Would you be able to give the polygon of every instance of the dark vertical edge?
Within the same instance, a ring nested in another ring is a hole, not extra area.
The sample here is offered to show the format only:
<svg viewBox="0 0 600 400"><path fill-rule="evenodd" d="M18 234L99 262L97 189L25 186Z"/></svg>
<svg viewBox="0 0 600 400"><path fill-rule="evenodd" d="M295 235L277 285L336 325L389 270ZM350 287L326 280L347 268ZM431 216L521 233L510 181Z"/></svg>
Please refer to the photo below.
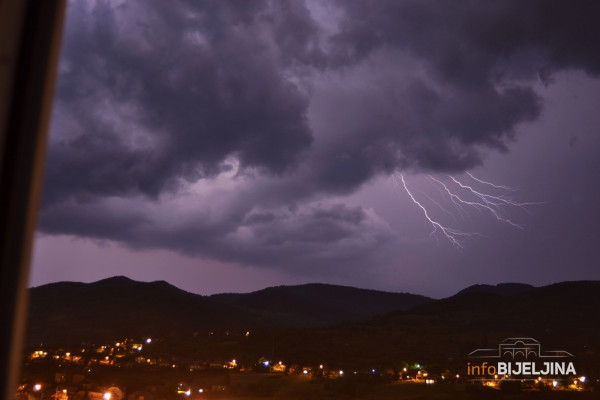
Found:
<svg viewBox="0 0 600 400"><path fill-rule="evenodd" d="M33 239L37 221L37 214L41 193L47 133L51 111L66 1L62 0L28 0L25 5L24 16L18 49L13 55L17 58L10 96L4 142L0 159L0 358L0 395L6 399L13 399L21 369L27 307L27 288Z"/></svg>

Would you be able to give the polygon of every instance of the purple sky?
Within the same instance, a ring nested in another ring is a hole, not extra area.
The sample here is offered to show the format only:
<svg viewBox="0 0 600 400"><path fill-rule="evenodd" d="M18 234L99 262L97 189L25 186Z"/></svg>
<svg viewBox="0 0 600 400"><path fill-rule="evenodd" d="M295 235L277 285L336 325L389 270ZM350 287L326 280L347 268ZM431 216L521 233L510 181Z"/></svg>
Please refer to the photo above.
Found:
<svg viewBox="0 0 600 400"><path fill-rule="evenodd" d="M443 297L474 283L525 282L539 285L565 280L600 279L596 242L600 235L600 190L597 184L600 167L600 84L599 27L591 17L597 11L557 1L448 4L440 1L341 2L316 0L303 2L176 2L167 6L161 2L70 2L52 123L43 200L30 285L62 280L91 281L118 274L145 281L163 279L189 291L206 294L228 291L248 291L279 284L326 282ZM428 174L441 181L468 202L483 202L454 183L450 176L494 196L508 195L518 202L536 202L523 208L504 205L492 212L482 207L455 207ZM474 235L460 238L463 248L457 250L438 228L436 235L421 210L398 183L403 173L413 195L426 207L429 217L447 227ZM478 178L518 189L504 192L470 179L467 172Z"/></svg>

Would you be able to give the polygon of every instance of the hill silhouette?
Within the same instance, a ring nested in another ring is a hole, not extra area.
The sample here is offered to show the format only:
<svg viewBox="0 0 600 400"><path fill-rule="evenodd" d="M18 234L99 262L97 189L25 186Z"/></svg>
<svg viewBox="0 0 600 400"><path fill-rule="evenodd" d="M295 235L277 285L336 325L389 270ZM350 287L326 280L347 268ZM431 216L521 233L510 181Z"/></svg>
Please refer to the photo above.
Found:
<svg viewBox="0 0 600 400"><path fill-rule="evenodd" d="M28 343L79 343L83 341L100 341L127 336L180 336L197 332L234 330L241 331L260 326L294 327L305 327L363 320L398 309L406 309L432 300L427 297L401 293L393 293L331 285L314 284L294 286L280 286L245 294L228 294L204 296L186 292L164 281L140 282L121 276L90 283L62 282L49 284L31 289L28 337Z"/></svg>
<svg viewBox="0 0 600 400"><path fill-rule="evenodd" d="M529 290L512 296L481 292L460 292L454 296L420 305L408 310L401 310L360 323L346 324L324 329L303 332L304 337L288 347L289 353L284 355L293 359L300 358L307 363L315 362L319 359L341 360L346 364L354 361L356 368L371 368L381 364L402 367L401 361L409 361L441 367L460 367L466 365L466 354L477 348L495 347L502 340L509 337L534 337L548 348L567 350L576 356L578 364L590 371L600 373L597 361L600 357L600 322L596 317L600 304L600 282L594 281L576 282L565 282ZM290 338L282 338L281 341L294 342L293 333Z"/></svg>
<svg viewBox="0 0 600 400"><path fill-rule="evenodd" d="M246 362L254 362L264 356L287 360L306 365L324 364L367 369L385 367L400 368L408 362L418 362L433 370L464 366L467 354L477 348L488 348L509 337L533 337L549 349L565 349L576 356L578 368L599 373L597 360L600 356L600 322L596 317L600 304L600 281L565 282L516 292L494 290L465 290L445 299L433 300L421 296L373 291L332 285L312 284L269 288L251 293L202 296L185 292L165 282L142 283L119 277L88 284L62 282L31 289L31 307L28 343L66 344L150 335L164 338L165 351L185 354L201 354L207 357L234 357ZM252 335L243 335L251 329Z"/></svg>
<svg viewBox="0 0 600 400"><path fill-rule="evenodd" d="M260 317L251 315L236 308L212 302L204 297L183 291L163 281L145 283L135 281L125 277L113 277L90 284L71 282L63 282L44 285L30 290L30 308L28 328L28 343L79 343L83 341L100 341L127 336L139 337L148 335L165 336L182 331L191 331L241 326L260 321Z"/></svg>
<svg viewBox="0 0 600 400"><path fill-rule="evenodd" d="M479 284L473 285L464 289L456 294L473 293L488 293L505 296L510 296L522 293L531 290L535 288L534 286L528 284L518 283L502 283L495 285Z"/></svg>
<svg viewBox="0 0 600 400"><path fill-rule="evenodd" d="M230 293L213 295L208 299L224 304L233 305L257 314L273 317L281 324L292 326L303 326L319 324L331 324L346 321L359 321L397 310L406 310L418 305L429 303L432 299L423 296L404 293L396 293L327 284L304 284L304 285L272 287L246 294L234 294Z"/></svg>

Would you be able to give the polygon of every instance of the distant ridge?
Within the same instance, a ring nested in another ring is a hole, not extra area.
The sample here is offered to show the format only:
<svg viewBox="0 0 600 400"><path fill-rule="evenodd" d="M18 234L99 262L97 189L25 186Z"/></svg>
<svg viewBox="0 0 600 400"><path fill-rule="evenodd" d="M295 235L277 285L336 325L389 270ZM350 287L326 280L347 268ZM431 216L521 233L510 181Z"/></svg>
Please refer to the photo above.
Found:
<svg viewBox="0 0 600 400"><path fill-rule="evenodd" d="M372 368L377 365L394 365L400 360L412 360L431 365L464 367L465 356L475 348L487 348L508 337L533 337L549 348L564 349L577 356L578 362L596 365L600 349L600 320L596 318L600 303L600 281L564 282L523 291L514 295L507 294L516 288L526 289L527 285L498 285L502 290L500 295L494 285L476 285L445 299L433 300L419 296L321 284L271 287L251 293L202 296L183 291L163 281L144 283L121 277L116 277L93 283L62 282L31 289L31 308L27 341L30 346L55 345L63 348L83 342L102 342L148 336L160 338L165 347L181 356L232 357L254 361L265 355L309 365L322 362ZM424 302L408 308L408 302Z"/></svg>
<svg viewBox="0 0 600 400"><path fill-rule="evenodd" d="M510 296L522 293L531 290L535 288L534 286L528 284L518 283L502 283L495 285L483 284L479 284L473 285L462 290L456 294L479 293L488 293L503 296Z"/></svg>
<svg viewBox="0 0 600 400"><path fill-rule="evenodd" d="M517 285L508 291L486 290L488 285L475 285L450 297L417 306L408 311L409 314L454 316L458 313L476 313L488 319L496 321L511 321L507 326L522 317L521 324L536 326L543 318L545 322L550 321L555 324L559 315L561 324L548 329L557 330L563 326L561 322L570 321L573 326L578 325L577 321L582 318L589 319L587 316L595 315L600 306L600 281L567 281L540 287L533 287L515 294L505 294L518 287ZM393 315L403 315L407 312L397 311ZM484 290L477 290L482 286Z"/></svg>
<svg viewBox="0 0 600 400"><path fill-rule="evenodd" d="M317 283L299 285L271 287L245 294L235 294L231 293L212 295L209 299L223 304L234 305L246 310L258 313L267 313L279 316L280 320L288 325L298 326L315 324L329 324L333 322L354 321L366 319L397 310L406 310L433 300L424 296L405 293L398 293L356 288L352 287Z"/></svg>
<svg viewBox="0 0 600 400"><path fill-rule="evenodd" d="M361 323L332 327L324 331L304 332L301 344L289 350L291 359L305 357L306 362L316 360L324 354L334 360L348 360L348 349L352 349L352 358L359 368L379 363L393 365L399 359L415 360L423 364L441 366L440 370L449 366L463 369L469 353L478 348L493 348L504 339L511 337L533 337L547 348L565 350L575 355L578 365L597 365L600 354L600 321L597 317L600 306L600 281L570 281L534 288L512 296L486 292L460 293L445 299L432 301L405 311L398 311Z"/></svg>
<svg viewBox="0 0 600 400"><path fill-rule="evenodd" d="M30 289L29 343L69 341L76 343L87 340L99 341L123 336L158 335L182 335L213 330L243 330L260 326L295 327L312 327L364 320L396 310L405 310L431 301L428 297L403 293L395 293L324 284L313 284L271 287L251 293L204 296L184 291L164 281L141 282L122 276L117 276L90 283L64 282L53 283Z"/></svg>
<svg viewBox="0 0 600 400"><path fill-rule="evenodd" d="M149 282L138 282L125 277L114 277L91 283L63 282L54 283L30 289L30 307L28 329L28 343L55 343L59 342L78 343L85 341L101 341L126 336L142 336L146 335L165 336L182 332L190 333L195 331L231 327L240 327L263 322L259 317L230 306L215 303L202 296L183 291L163 281Z"/></svg>

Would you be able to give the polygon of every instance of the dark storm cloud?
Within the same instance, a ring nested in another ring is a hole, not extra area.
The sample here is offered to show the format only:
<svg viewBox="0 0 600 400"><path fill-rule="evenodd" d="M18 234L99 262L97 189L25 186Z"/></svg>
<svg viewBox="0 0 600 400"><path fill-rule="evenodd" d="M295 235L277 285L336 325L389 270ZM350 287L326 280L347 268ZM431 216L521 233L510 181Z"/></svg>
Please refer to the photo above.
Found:
<svg viewBox="0 0 600 400"><path fill-rule="evenodd" d="M319 186L334 191L347 192L351 191L380 172L390 173L397 169L414 169L424 171L465 171L481 163L483 147L506 150L507 142L514 138L516 125L525 121L531 121L539 114L540 108L538 98L530 88L512 87L500 92L490 87L475 90L453 87L437 90L424 82L417 80L406 83L398 83L393 78L378 85L374 92L345 102L353 110L342 117L354 121L354 127L348 128L347 135L339 140L330 142L321 150L313 165L314 176L309 180L317 182Z"/></svg>
<svg viewBox="0 0 600 400"><path fill-rule="evenodd" d="M401 169L441 172L464 171L481 164L488 150L506 151L518 133L520 124L537 120L544 106L535 89L537 83L550 84L556 71L576 68L596 77L600 72L598 6L596 2L532 1L479 2L475 1L342 1L338 2L264 1L173 1L129 1L119 4L99 0L70 2L48 158L40 230L50 233L63 233L118 240L136 248L163 247L190 254L259 265L277 265L287 258L303 261L352 259L362 260L394 235L370 209L315 204L326 196L351 193L374 177ZM181 205L176 200L194 184L220 182L227 173L234 187L209 189L231 193L226 198L209 196L185 202L188 215L164 218Z"/></svg>
<svg viewBox="0 0 600 400"><path fill-rule="evenodd" d="M327 158L331 167L323 170L332 174L332 181L342 182L340 171L349 167L357 171L358 180L350 183L360 183L378 171L409 167L437 171L466 170L482 163L482 148L489 147L503 151L514 138L518 124L535 120L541 112L541 103L532 86L538 78L545 84L551 83L553 72L565 69L580 69L593 76L600 74L600 54L596 50L600 35L596 17L600 12L600 5L594 2L534 1L483 2L471 1L452 2L420 1L340 1L340 7L344 9L340 32L330 38L331 53L328 61L331 67L347 66L366 59L382 48L401 50L422 61L430 82L414 79L411 84L401 88L402 94L392 93L378 108L388 108L385 121L381 119L381 112L372 111L369 131L362 134L354 146L345 140L340 146L353 146L348 153L348 162ZM395 89L392 81L386 81L380 91L382 96ZM412 106L393 113L399 98L403 99ZM321 56L314 59L316 65L322 65Z"/></svg>
<svg viewBox="0 0 600 400"><path fill-rule="evenodd" d="M433 0L377 1L350 0L339 2L345 11L341 32L333 38L337 48L336 56L342 63L367 57L375 48L386 45L405 48L418 57L427 61L429 66L441 79L464 84L472 87L512 77L528 78L540 74L547 76L554 71L566 68L579 68L592 75L600 74L600 55L595 51L600 35L596 20L600 7L597 3L584 0L568 2L558 0L510 1L494 2L466 1L450 2Z"/></svg>
<svg viewBox="0 0 600 400"><path fill-rule="evenodd" d="M71 234L99 238L108 238L125 243L135 249L158 248L168 248L189 256L213 258L224 261L278 268L285 268L306 273L306 269L327 274L321 269L327 262L336 265L343 262L345 270L363 267L375 251L388 243L393 235L386 223L369 211L359 207L349 207L343 204L313 204L301 210L279 210L275 212L250 212L246 215L233 212L223 219L212 220L205 215L197 214L176 223L176 229L170 229L169 224L156 225L156 220L150 222L148 215L157 211L141 210L130 212L131 206L104 203L100 204L69 203L49 206L45 216L45 232L52 234Z"/></svg>
<svg viewBox="0 0 600 400"><path fill-rule="evenodd" d="M156 197L161 191L177 189L179 180L191 182L222 171L227 156L235 156L243 167L258 167L273 173L282 173L293 165L311 143L312 135L304 115L309 100L282 76L277 60L271 55L269 45L260 41L261 32L257 26L264 3L250 2L233 6L226 3L172 3L167 7L159 2L127 2L115 8L99 0L90 10L86 2L72 2L70 10L57 97L58 116L76 121L74 136L59 137L50 144L45 197L49 201L69 195L124 195L140 193Z"/></svg>

